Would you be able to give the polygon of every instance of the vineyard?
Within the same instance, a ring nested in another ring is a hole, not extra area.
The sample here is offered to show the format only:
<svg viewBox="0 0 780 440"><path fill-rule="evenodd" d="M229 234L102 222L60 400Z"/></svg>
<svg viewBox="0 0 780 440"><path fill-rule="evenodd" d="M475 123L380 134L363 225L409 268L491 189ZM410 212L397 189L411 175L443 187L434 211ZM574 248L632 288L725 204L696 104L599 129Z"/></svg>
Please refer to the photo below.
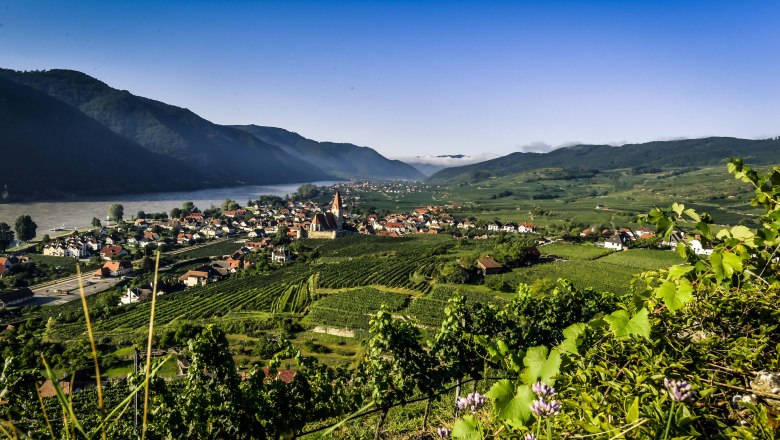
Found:
<svg viewBox="0 0 780 440"><path fill-rule="evenodd" d="M188 321L223 316L232 311L271 311L277 298L284 296L291 285L306 284L310 275L306 266L294 265L270 274L255 274L233 278L204 286L164 295L158 297L155 315L155 320L158 325L164 325L179 318ZM126 311L96 324L97 331L106 331L118 329L136 329L148 323L151 302L147 301L127 307ZM292 307L306 302L305 296L300 298L291 292L287 299L292 299ZM302 291L308 286L302 286ZM288 307L286 301L284 307Z"/></svg>
<svg viewBox="0 0 780 440"><path fill-rule="evenodd" d="M414 298L408 309L408 314L420 324L431 327L437 326L441 323L447 303L454 293L458 292L464 297L467 303L491 303L499 305L505 302L505 301L487 293L468 289L468 286L436 285L428 295L422 297Z"/></svg>
<svg viewBox="0 0 780 440"><path fill-rule="evenodd" d="M370 314L375 313L384 304L389 311L398 312L407 306L410 296L402 294L387 292L371 288L362 288L360 289L352 290L326 295L312 305L307 321L314 324L343 327L351 329L368 329Z"/></svg>
<svg viewBox="0 0 780 440"><path fill-rule="evenodd" d="M323 264L315 267L320 274L319 281L319 286L328 289L336 289L375 285L426 292L430 286L426 283L412 281L412 275L427 262L427 258L419 256L415 257L394 256L384 258L364 257L345 262L334 264Z"/></svg>

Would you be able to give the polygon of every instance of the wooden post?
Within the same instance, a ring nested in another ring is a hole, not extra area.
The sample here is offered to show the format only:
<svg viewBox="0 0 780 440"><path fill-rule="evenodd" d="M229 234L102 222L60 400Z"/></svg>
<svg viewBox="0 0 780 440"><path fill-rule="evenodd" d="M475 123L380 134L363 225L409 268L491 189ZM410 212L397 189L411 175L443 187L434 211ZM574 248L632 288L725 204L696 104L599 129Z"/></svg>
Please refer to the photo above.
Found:
<svg viewBox="0 0 780 440"><path fill-rule="evenodd" d="M385 407L386 408L383 408L380 414L380 418L377 425L374 438L375 440L379 440L380 439L381 429L389 411L389 408Z"/></svg>
<svg viewBox="0 0 780 440"><path fill-rule="evenodd" d="M138 410L139 408L138 393L135 393L134 398L134 426L137 430L138 426ZM134 350L134 373L137 377L139 366L140 353L137 347Z"/></svg>
<svg viewBox="0 0 780 440"><path fill-rule="evenodd" d="M457 403L460 397L461 385L461 378L459 377L456 381L455 403L454 413L457 418L458 412L458 408Z"/></svg>

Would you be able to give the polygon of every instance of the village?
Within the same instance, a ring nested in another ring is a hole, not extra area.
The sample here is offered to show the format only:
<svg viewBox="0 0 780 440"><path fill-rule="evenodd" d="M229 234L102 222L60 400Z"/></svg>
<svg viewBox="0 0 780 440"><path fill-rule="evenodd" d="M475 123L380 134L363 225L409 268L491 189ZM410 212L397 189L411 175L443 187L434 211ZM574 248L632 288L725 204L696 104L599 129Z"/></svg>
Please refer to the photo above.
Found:
<svg viewBox="0 0 780 440"><path fill-rule="evenodd" d="M166 256L185 255L189 251L217 243L226 243L203 264L190 268L178 277L178 281L185 289L225 279L240 270L251 268L260 261L266 264L283 265L296 258L289 246L293 241L306 238L319 239L337 239L349 234L362 234L389 237L400 237L416 234L436 234L449 233L460 238L485 239L496 234L532 234L538 246L564 239L545 236L527 221L478 221L458 216L459 205L429 205L404 212L381 215L374 213L352 215L345 207L345 198L354 206L358 206L363 191L412 192L419 190L415 184L395 183L360 183L337 184L327 190L336 191L331 202L274 198L250 202L244 207L227 200L225 206L234 209L201 211L190 205L172 211L180 217L169 217L165 214L150 214L83 232L77 232L50 239L46 235L35 251L0 257L0 281L12 279L15 274L35 271L36 254L45 257L72 258L95 268L88 275L87 290L90 295L112 287L120 280L153 270L149 260L153 250L159 249ZM654 230L645 227L608 229L592 225L568 240L582 241L616 251L653 243L655 247L674 249L681 241L699 255L707 255L713 251L704 247L698 237L688 237L681 231L675 231L669 240L658 240ZM24 306L37 297L44 304L56 305L75 299L78 286L76 277L71 275L38 284L6 283L10 288L0 294L0 306ZM152 286L142 286L127 290L120 304L129 304L147 299ZM480 270L494 272L498 269L495 261L481 261Z"/></svg>

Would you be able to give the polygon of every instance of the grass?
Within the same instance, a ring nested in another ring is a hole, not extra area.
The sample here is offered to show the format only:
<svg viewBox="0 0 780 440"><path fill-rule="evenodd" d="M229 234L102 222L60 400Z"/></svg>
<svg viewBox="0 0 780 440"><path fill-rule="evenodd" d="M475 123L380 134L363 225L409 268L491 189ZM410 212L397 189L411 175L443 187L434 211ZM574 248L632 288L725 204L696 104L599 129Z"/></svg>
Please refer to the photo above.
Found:
<svg viewBox="0 0 780 440"><path fill-rule="evenodd" d="M586 260L593 260L613 253L615 251L592 245L581 245L565 243L552 243L539 248L544 255L550 255L565 259Z"/></svg>

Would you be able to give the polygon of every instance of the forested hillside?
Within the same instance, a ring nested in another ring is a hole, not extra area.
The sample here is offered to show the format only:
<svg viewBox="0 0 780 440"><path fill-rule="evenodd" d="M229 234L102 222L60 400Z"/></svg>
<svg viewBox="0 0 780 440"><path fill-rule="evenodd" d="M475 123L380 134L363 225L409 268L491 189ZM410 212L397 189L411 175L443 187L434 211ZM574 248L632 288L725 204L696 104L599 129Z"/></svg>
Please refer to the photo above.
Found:
<svg viewBox="0 0 780 440"><path fill-rule="evenodd" d="M449 183L476 182L495 177L506 176L530 170L548 168L560 168L568 170L607 170L636 168L644 172L654 169L723 165L729 157L740 157L756 165L780 163L780 139L754 140L723 137L711 137L709 138L651 142L642 144L628 144L618 147L606 145L578 145L559 149L546 153L527 153L519 152L487 161L465 166L444 169L431 176L428 181L436 184Z"/></svg>
<svg viewBox="0 0 780 440"><path fill-rule="evenodd" d="M280 128L252 125L234 126L243 130L263 141L276 146L288 153L322 169L328 174L342 178L353 179L382 179L386 178L405 179L424 179L423 174L413 167L403 162L396 160L389 160L372 149L347 143L319 142L306 138L296 133Z"/></svg>
<svg viewBox="0 0 780 440"><path fill-rule="evenodd" d="M189 110L134 95L126 91L115 89L96 79L77 71L59 70L20 72L2 69L0 76L36 89L73 106L118 134L139 144L149 151L170 157L183 165L197 168L201 174L217 184L235 184L240 183L265 184L324 180L331 177L320 169L254 137L241 130L211 123ZM47 130L44 125L36 130Z"/></svg>
<svg viewBox="0 0 780 440"><path fill-rule="evenodd" d="M162 155L150 152L134 142L119 135L72 107L31 88L0 78L0 144L2 148L2 162L0 174L0 187L7 187L9 197L70 197L74 195L152 191L162 187L174 190L193 189L203 184L204 177L194 168Z"/></svg>

